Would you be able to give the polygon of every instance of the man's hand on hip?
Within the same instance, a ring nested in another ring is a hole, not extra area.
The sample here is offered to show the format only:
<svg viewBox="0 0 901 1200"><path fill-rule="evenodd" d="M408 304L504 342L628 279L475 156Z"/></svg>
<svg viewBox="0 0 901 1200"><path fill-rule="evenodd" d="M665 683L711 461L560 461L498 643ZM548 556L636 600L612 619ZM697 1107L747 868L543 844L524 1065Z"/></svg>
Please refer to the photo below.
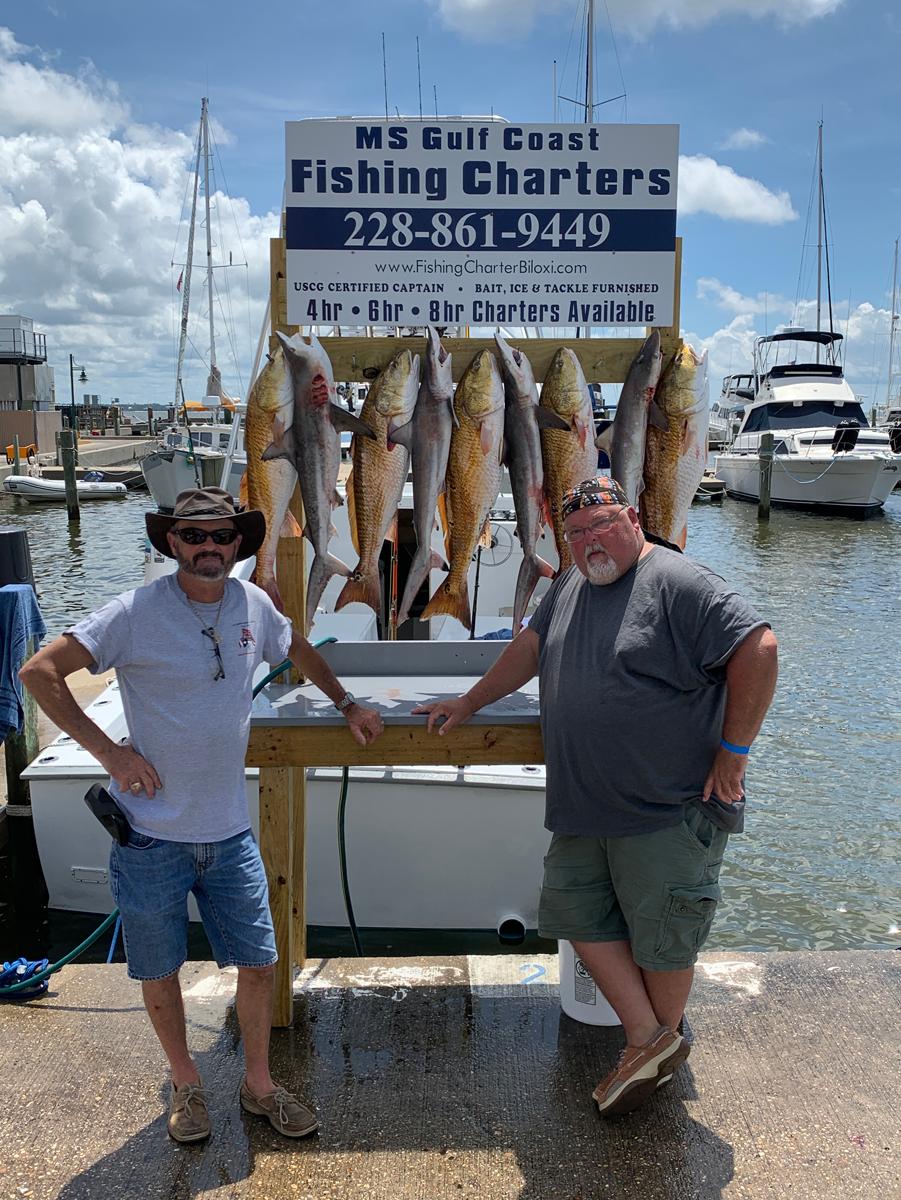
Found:
<svg viewBox="0 0 901 1200"><path fill-rule="evenodd" d="M747 764L747 755L734 753L721 746L715 757L713 764L705 782L702 800L707 801L713 793L722 801L731 804L744 798L743 781Z"/></svg>
<svg viewBox="0 0 901 1200"><path fill-rule="evenodd" d="M155 791L163 786L155 768L129 745L116 746L102 757L98 754L98 760L114 781L120 793L135 796L145 793L149 799L154 797Z"/></svg>

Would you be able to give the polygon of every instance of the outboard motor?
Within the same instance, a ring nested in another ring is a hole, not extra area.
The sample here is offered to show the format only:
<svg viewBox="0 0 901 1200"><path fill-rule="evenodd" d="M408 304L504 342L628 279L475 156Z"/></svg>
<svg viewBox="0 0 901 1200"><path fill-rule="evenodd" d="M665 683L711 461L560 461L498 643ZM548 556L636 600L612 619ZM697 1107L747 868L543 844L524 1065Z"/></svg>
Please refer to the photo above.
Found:
<svg viewBox="0 0 901 1200"><path fill-rule="evenodd" d="M893 454L897 454L901 453L901 424L895 424L889 428L888 432L890 448Z"/></svg>
<svg viewBox="0 0 901 1200"><path fill-rule="evenodd" d="M849 452L855 450L860 430L860 421L850 419L840 421L835 430L832 442L832 449L834 453Z"/></svg>

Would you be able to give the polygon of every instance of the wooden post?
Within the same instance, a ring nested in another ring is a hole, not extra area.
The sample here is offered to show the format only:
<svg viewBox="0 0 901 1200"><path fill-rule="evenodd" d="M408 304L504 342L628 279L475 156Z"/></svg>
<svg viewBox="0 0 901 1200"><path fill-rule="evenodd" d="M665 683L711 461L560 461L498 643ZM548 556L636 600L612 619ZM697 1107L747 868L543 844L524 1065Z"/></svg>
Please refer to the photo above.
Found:
<svg viewBox="0 0 901 1200"><path fill-rule="evenodd" d="M293 965L295 954L293 942L294 921L292 908L294 851L293 838L294 829L293 778L299 770L288 767L262 767L259 778L260 849L265 867L269 889L269 899L279 956L276 971L273 1025L280 1027L290 1026L293 1018Z"/></svg>
<svg viewBox="0 0 901 1200"><path fill-rule="evenodd" d="M19 437L16 433L13 438L13 474L19 474L20 468L20 442Z"/></svg>
<svg viewBox="0 0 901 1200"><path fill-rule="evenodd" d="M759 487L758 520L768 522L770 515L771 483L774 454L774 434L770 432L764 432L761 437L759 451Z"/></svg>
<svg viewBox="0 0 901 1200"><path fill-rule="evenodd" d="M60 437L60 443L62 454L62 462L64 473L66 500L69 523L80 523L80 517L75 468L74 434L69 430L62 430Z"/></svg>

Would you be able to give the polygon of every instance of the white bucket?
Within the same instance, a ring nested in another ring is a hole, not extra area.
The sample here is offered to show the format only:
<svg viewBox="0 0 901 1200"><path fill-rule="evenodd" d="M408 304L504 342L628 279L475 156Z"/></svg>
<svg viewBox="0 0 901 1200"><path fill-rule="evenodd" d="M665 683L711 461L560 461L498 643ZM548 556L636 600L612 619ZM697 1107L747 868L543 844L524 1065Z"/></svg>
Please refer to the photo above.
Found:
<svg viewBox="0 0 901 1200"><path fill-rule="evenodd" d="M559 987L561 1008L566 1015L581 1022L598 1026L615 1026L621 1024L618 1016L592 978L587 968L574 951L570 941L560 940L558 946L560 983Z"/></svg>

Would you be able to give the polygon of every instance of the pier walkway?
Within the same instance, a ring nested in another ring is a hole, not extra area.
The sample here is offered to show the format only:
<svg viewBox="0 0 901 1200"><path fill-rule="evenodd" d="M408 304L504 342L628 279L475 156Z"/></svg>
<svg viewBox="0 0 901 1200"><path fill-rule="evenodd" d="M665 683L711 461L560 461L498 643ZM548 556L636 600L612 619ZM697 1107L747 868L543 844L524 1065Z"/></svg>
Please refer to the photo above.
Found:
<svg viewBox="0 0 901 1200"><path fill-rule="evenodd" d="M500 957L312 961L295 982L295 1027L273 1032L275 1076L316 1104L322 1132L295 1144L280 1137L260 1118L240 1114L237 1097L242 1071L233 1001L234 975L207 963L187 963L182 973L190 1032L210 1099L214 1137L204 1146L177 1146L165 1136L163 1060L141 1006L139 985L127 980L123 966L70 966L54 979L50 995L29 1005L0 1004L0 1071L5 1099L0 1112L0 1196L5 1200L114 1200L119 1197L209 1197L269 1200L447 1200L715 1200L894 1200L901 1195L901 1143L898 1138L900 954L873 952L705 954L689 1010L695 1045L688 1062L645 1108L612 1121L599 1119L589 1093L619 1053L622 1032L580 1025L561 1014L556 993L556 958Z"/></svg>

